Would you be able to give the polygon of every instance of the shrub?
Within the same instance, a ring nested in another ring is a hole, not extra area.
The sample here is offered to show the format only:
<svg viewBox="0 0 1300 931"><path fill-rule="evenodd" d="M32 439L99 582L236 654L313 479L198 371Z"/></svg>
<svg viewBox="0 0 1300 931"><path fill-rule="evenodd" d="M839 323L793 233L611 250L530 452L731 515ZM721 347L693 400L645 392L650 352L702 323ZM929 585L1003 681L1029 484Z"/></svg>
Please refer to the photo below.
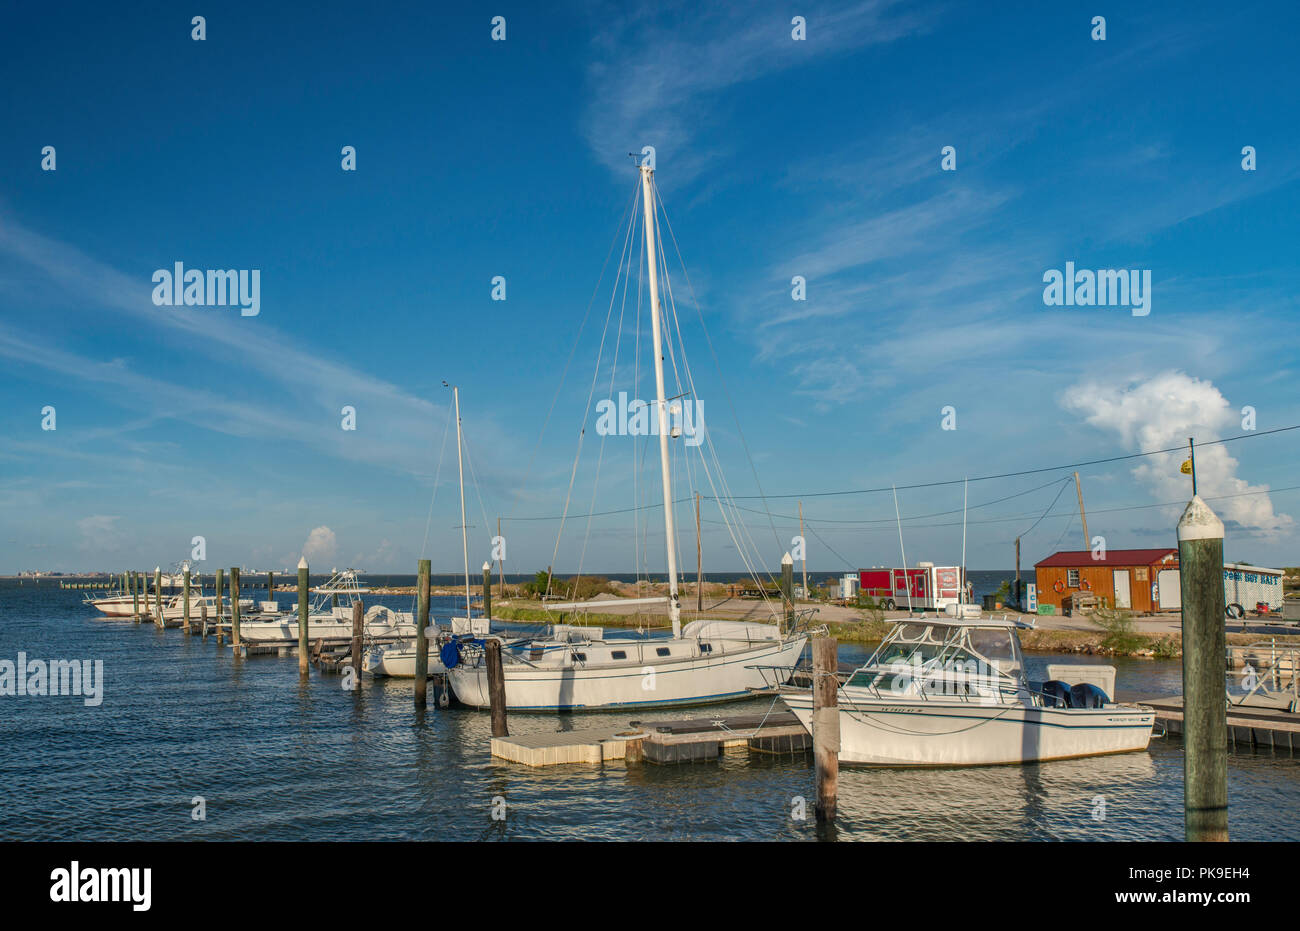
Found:
<svg viewBox="0 0 1300 931"><path fill-rule="evenodd" d="M1136 633L1133 613L1127 609L1117 609L1103 603L1092 612L1091 619L1107 633L1100 644L1104 647L1118 653L1132 653L1143 645L1143 638Z"/></svg>

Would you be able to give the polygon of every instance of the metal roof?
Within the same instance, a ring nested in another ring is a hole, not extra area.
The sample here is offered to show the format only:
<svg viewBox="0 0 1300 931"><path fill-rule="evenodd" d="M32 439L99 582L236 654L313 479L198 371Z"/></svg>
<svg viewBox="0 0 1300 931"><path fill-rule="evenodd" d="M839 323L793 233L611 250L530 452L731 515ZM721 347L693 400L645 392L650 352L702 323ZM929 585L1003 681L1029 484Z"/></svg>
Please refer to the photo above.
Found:
<svg viewBox="0 0 1300 931"><path fill-rule="evenodd" d="M1168 547L1152 549L1106 550L1104 557L1095 556L1091 551L1064 551L1056 553L1035 564L1035 568L1052 567L1083 567L1097 565L1117 565L1126 566L1135 565L1148 566L1160 561L1170 554L1177 555L1177 548Z"/></svg>

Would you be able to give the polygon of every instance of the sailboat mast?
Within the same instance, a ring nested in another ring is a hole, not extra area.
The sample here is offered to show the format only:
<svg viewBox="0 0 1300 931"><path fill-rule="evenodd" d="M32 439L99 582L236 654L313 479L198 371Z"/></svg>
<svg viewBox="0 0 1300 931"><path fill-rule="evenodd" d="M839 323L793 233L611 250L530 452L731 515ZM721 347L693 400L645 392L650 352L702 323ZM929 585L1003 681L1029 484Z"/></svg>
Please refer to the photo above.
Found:
<svg viewBox="0 0 1300 931"><path fill-rule="evenodd" d="M665 397L660 310L657 277L657 242L653 187L653 168L644 165L640 167L643 192L645 241L647 254L650 312L652 323L654 362L656 383L658 418L669 590L669 614L674 637L680 636L680 617L670 465L668 412Z"/></svg>
<svg viewBox="0 0 1300 931"><path fill-rule="evenodd" d="M459 388L454 386L453 391L456 423L457 427L457 444L461 515L462 521L462 534L464 566L466 612L466 618L472 617L470 604L471 600L468 562L467 525L465 506L461 428L461 421L459 403Z"/></svg>

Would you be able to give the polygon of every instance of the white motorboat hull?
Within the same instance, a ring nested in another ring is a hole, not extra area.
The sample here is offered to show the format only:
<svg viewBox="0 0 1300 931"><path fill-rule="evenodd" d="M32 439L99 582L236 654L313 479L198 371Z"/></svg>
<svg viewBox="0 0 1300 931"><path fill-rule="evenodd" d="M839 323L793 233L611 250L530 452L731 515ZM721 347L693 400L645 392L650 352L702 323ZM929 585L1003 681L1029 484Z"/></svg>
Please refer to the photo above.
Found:
<svg viewBox="0 0 1300 931"><path fill-rule="evenodd" d="M92 599L88 603L106 617L131 617L133 612L133 600L131 596L115 596L106 598Z"/></svg>
<svg viewBox="0 0 1300 931"><path fill-rule="evenodd" d="M297 615L285 615L269 621L251 621L241 624L241 639L248 642L297 640L299 635ZM308 636L309 640L322 639L347 639L353 636L353 622L331 615L311 615L308 619ZM412 621L366 621L363 625L363 635L368 638L379 638L416 637L416 624Z"/></svg>
<svg viewBox="0 0 1300 931"><path fill-rule="evenodd" d="M415 678L417 651L414 645L395 645L368 651L363 660L363 670L376 677ZM428 650L427 676L443 675L446 671L441 661L438 649L431 641Z"/></svg>
<svg viewBox="0 0 1300 931"><path fill-rule="evenodd" d="M843 689L839 695L840 753L841 762L886 766L971 766L1024 763L1138 751L1148 747L1155 715L1152 709L1135 705L1112 705L1101 708L1036 708L1031 701L986 703L929 697L922 701L849 697ZM811 734L813 713L811 692L783 694L785 703Z"/></svg>
<svg viewBox="0 0 1300 931"><path fill-rule="evenodd" d="M503 667L507 709L521 711L545 711L623 709L716 703L748 697L755 691L773 685L773 666L787 670L781 680L788 679L808 639L802 636L789 640L758 644L745 649L675 659L671 661L548 668L511 664ZM461 664L448 669L448 679L459 702L483 709L490 706L486 668L481 664L470 666Z"/></svg>

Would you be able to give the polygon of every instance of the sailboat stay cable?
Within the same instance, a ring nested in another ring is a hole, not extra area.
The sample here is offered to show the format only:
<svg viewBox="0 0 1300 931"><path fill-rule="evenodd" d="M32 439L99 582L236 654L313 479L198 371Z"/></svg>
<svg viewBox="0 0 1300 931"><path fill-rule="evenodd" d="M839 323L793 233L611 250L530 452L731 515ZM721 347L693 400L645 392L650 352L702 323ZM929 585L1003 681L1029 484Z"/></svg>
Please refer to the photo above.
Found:
<svg viewBox="0 0 1300 931"><path fill-rule="evenodd" d="M775 582L773 573L759 568L763 561L756 557L760 551L747 524L740 513L734 509L735 502L711 433L705 429L703 434L705 447L701 452L701 462L709 479L714 499L720 506L720 513L747 572L758 586L766 608L776 616L780 616L777 608L767 596L768 587L760 578L760 573L766 575L770 581ZM715 351L713 357L752 473L760 492L762 487L734 405L727 389ZM682 341L683 366L686 370L692 395L698 396L684 345ZM713 348L698 300L694 298L700 324L712 352ZM676 252L693 299L695 294L678 247ZM675 302L670 302L679 340L681 339L681 325L676 313ZM768 514L768 522L778 549L782 549L774 523ZM673 234L665 211L664 222ZM713 485L715 475L721 490ZM715 468L709 470L710 457ZM671 301L671 280L669 289Z"/></svg>
<svg viewBox="0 0 1300 931"><path fill-rule="evenodd" d="M438 487L443 460L445 453L446 441L452 417L451 404L449 408L444 423L444 430L436 472L426 522L424 537L420 552L420 559L426 558L427 546L432 515Z"/></svg>
<svg viewBox="0 0 1300 931"><path fill-rule="evenodd" d="M613 399L624 327L629 275L623 275L623 290L613 352L610 365L608 396ZM570 600L576 599L579 584L582 576L592 525L592 518L588 516L578 562L576 573L568 596ZM601 435L592 483L592 489L589 513L595 509L604 451L608 433ZM615 289L617 293L617 280Z"/></svg>
<svg viewBox="0 0 1300 931"><path fill-rule="evenodd" d="M708 459L702 450L701 461L709 481L714 498L720 505L720 510L737 551L745 565L748 573L759 587L766 605L771 610L776 611L766 594L767 588L760 579L756 561L750 561L750 552L737 536L737 528L756 557L759 550L746 524L737 512L728 513L728 509L735 503L710 432L704 429L703 434L705 447L714 464L713 471L708 468ZM672 292L671 278L666 283L671 313L680 346L690 392L694 398L698 395L682 338L680 320L677 314ZM738 415L728 393L727 395L742 443L757 485L761 489L756 470L740 427ZM673 238L675 249L690 291L694 295L692 286L665 211L664 222ZM695 299L697 313L701 326L712 351L712 344L697 299ZM769 514L769 525L780 549L780 540ZM725 380L718 365L719 377L726 393ZM721 493L714 483L714 472L721 487ZM717 366L717 358L714 352L714 361ZM667 261L665 252L664 262L666 268ZM769 580L774 577L768 571ZM659 198L662 211L662 198Z"/></svg>
<svg viewBox="0 0 1300 931"><path fill-rule="evenodd" d="M717 353L704 320L701 306L688 272L667 213L664 208L664 223L668 229L680 265L703 332L717 371L724 396L727 400L743 448L757 487L759 491L758 497L765 500L767 496L764 492L733 400L727 385ZM779 548L780 541L773 524L772 529Z"/></svg>
<svg viewBox="0 0 1300 931"><path fill-rule="evenodd" d="M616 228L596 282L585 309L583 317L576 333L554 394L526 467L523 480L519 485L515 499L517 503L526 488L534 464L572 363L605 275L613 249L618 240L618 230L631 212L638 192L636 186L625 208L624 216Z"/></svg>
<svg viewBox="0 0 1300 931"><path fill-rule="evenodd" d="M629 260L628 251L629 242L633 242L633 235L636 225L634 212L629 219L629 226L624 238L623 252L620 257L619 267L611 294L586 404L580 424L579 436L559 526L557 533L548 575L545 595L550 596L554 570L578 468L595 390L598 379L614 303L618 290L618 276L623 274L625 261Z"/></svg>

